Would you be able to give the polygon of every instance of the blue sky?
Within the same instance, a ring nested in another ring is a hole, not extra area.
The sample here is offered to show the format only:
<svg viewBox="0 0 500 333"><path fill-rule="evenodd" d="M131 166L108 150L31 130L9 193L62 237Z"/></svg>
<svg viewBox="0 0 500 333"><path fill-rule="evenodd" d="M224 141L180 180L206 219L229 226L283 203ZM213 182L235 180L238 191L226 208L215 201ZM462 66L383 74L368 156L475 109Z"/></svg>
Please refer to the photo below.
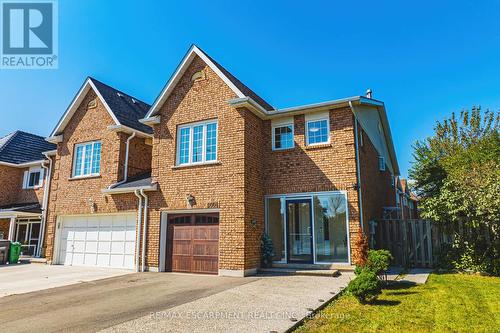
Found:
<svg viewBox="0 0 500 333"><path fill-rule="evenodd" d="M151 104L192 42L198 45L275 107L286 107L363 94L368 87L373 90L374 98L385 101L402 174L406 176L411 160L411 144L431 134L434 123L453 112L475 105L500 110L500 1L425 1L420 2L394 1L225 1L145 1L59 0L59 70L0 70L0 136L19 129L43 135L49 134L86 77L90 75Z"/></svg>

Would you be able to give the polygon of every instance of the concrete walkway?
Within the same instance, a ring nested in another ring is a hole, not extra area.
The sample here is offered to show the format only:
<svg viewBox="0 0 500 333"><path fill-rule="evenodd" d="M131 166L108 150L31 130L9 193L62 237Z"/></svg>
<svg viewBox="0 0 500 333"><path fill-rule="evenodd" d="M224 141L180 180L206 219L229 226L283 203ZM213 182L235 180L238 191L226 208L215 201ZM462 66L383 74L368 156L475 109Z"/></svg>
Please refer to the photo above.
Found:
<svg viewBox="0 0 500 333"><path fill-rule="evenodd" d="M416 268L410 269L406 274L401 274L403 269L399 267L391 267L387 273L387 279L390 281L404 282L416 284L425 284L427 280L430 273L432 273L433 269L427 268Z"/></svg>
<svg viewBox="0 0 500 333"><path fill-rule="evenodd" d="M204 332L284 332L308 315L314 310L322 306L340 292L355 275L351 273L344 273L338 277L298 276L259 276L258 280L220 292L216 294L174 307L165 309L158 309L148 315L108 328L102 332L150 332L154 331L169 332L187 332L191 333Z"/></svg>
<svg viewBox="0 0 500 333"><path fill-rule="evenodd" d="M0 266L0 298L10 295L20 294L47 289L112 277L133 273L132 271L116 269L54 265L38 264L18 264L14 265Z"/></svg>

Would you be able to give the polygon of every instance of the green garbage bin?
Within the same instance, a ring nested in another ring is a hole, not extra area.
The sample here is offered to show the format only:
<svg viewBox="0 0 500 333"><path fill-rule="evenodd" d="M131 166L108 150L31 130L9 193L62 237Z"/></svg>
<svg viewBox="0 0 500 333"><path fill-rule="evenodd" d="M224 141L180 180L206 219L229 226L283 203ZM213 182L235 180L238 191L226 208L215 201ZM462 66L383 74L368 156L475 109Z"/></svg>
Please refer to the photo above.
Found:
<svg viewBox="0 0 500 333"><path fill-rule="evenodd" d="M21 243L17 242L13 242L10 244L9 253L9 262L10 264L14 264L18 262L21 250Z"/></svg>

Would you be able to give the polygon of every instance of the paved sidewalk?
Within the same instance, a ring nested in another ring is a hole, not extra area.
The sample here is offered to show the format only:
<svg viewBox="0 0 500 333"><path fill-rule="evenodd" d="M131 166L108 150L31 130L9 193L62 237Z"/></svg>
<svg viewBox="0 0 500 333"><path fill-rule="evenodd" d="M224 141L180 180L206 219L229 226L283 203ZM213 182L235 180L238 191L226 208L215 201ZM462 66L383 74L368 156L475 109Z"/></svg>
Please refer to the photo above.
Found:
<svg viewBox="0 0 500 333"><path fill-rule="evenodd" d="M259 276L261 279L222 292L168 309L160 309L146 316L108 328L103 332L149 332L153 331L172 332L187 332L191 333L202 332L285 332L297 322L327 302L347 286L348 282L354 277L354 273L344 273L338 277L294 276Z"/></svg>

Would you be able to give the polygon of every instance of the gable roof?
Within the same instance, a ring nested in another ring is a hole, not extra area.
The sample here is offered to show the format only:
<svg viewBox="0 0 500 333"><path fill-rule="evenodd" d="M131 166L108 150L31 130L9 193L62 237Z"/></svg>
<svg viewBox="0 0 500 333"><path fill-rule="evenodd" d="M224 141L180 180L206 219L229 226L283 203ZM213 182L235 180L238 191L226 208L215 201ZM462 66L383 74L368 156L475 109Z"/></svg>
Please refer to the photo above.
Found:
<svg viewBox="0 0 500 333"><path fill-rule="evenodd" d="M70 105L59 121L55 128L50 135L52 137L61 134L83 100L89 90L93 89L104 105L116 125L122 125L147 134L153 134L152 128L137 121L145 116L150 108L150 105L142 101L91 77L88 77L78 92Z"/></svg>
<svg viewBox="0 0 500 333"><path fill-rule="evenodd" d="M200 57L229 87L236 95L239 98L249 97L255 101L262 108L269 111L274 110L274 108L254 92L235 77L198 47L193 44L184 57L174 73L170 78L160 94L147 114L144 118L149 118L158 114L160 108L166 100L184 73L196 56Z"/></svg>
<svg viewBox="0 0 500 333"><path fill-rule="evenodd" d="M46 157L41 153L58 148L54 144L47 142L44 137L20 131L16 131L0 139L0 162L12 164L21 164L44 160Z"/></svg>

